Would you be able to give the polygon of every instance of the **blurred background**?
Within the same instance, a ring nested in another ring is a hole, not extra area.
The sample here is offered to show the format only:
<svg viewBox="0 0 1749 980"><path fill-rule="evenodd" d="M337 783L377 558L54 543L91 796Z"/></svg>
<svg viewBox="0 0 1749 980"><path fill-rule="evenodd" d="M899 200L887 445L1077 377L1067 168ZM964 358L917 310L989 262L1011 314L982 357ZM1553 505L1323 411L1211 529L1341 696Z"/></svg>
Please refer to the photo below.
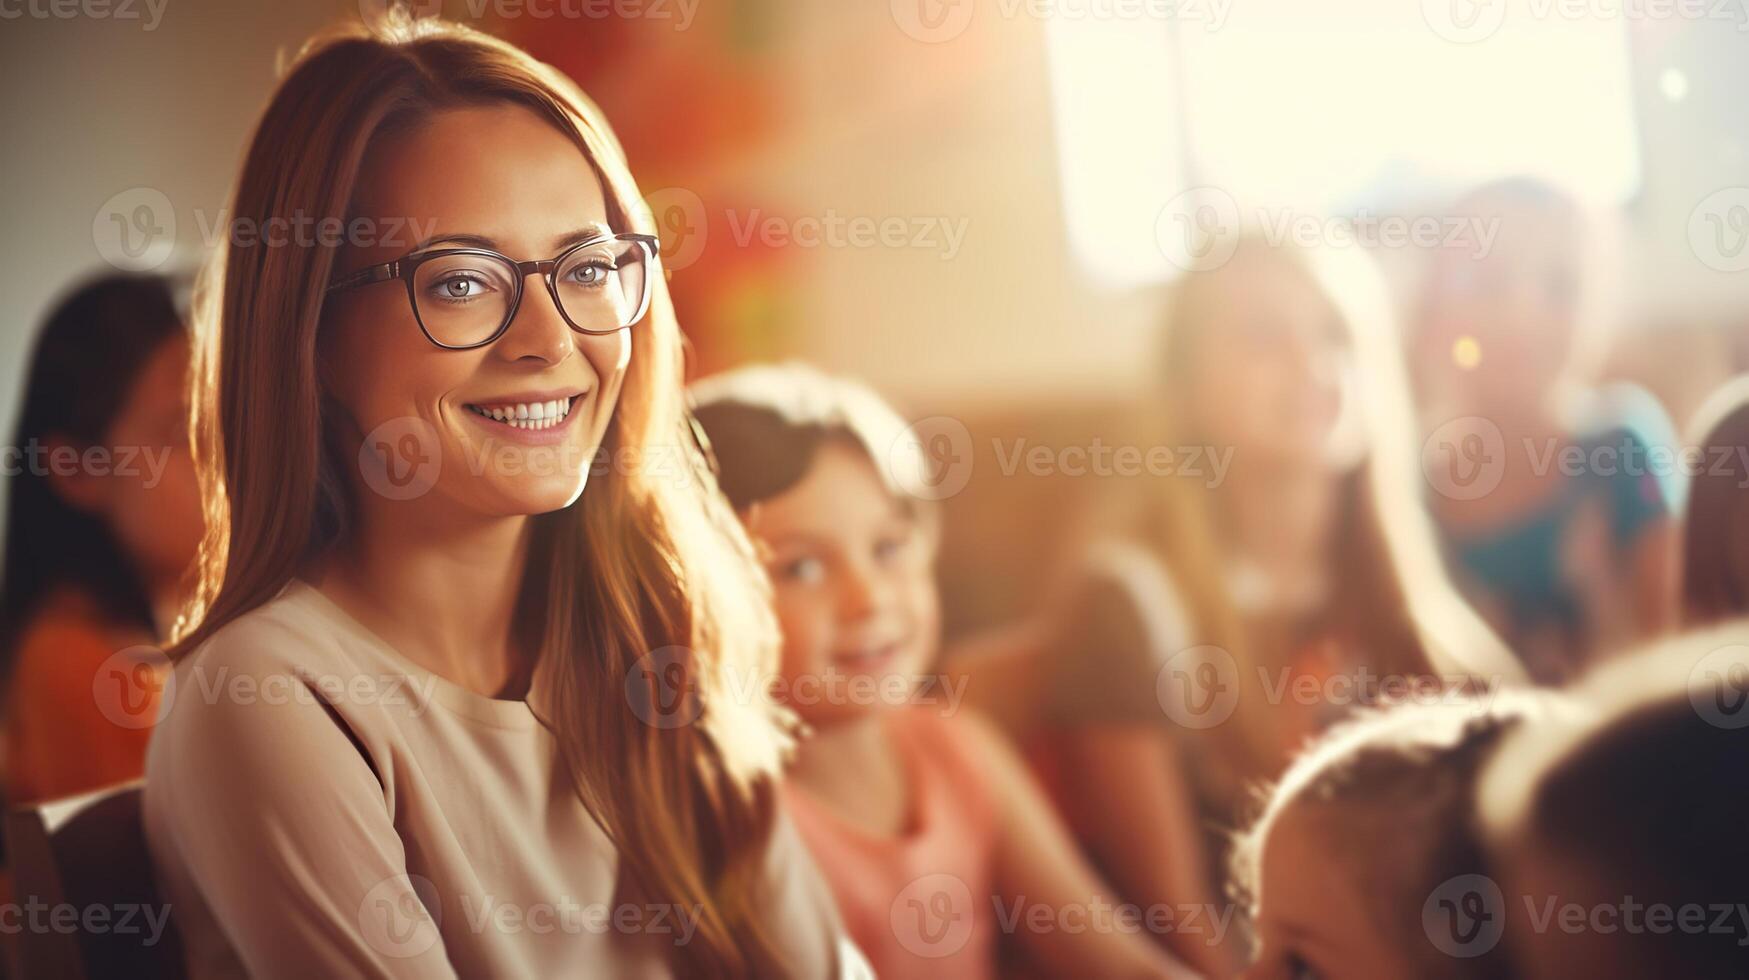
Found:
<svg viewBox="0 0 1749 980"><path fill-rule="evenodd" d="M1284 0L872 0L821 4L764 0L450 0L412 5L506 37L574 76L614 121L661 227L674 295L701 374L751 359L802 358L869 380L913 417L950 416L974 435L971 485L955 497L944 566L950 633L958 636L1022 610L1059 541L1065 501L1096 480L1002 480L991 447L1004 432L1059 445L1114 431L1156 378L1163 288L1185 271L1181 235L1259 222L1333 237L1328 216L1355 223L1447 215L1461 192L1489 179L1530 174L1563 188L1606 219L1592 226L1610 246L1604 380L1632 380L1656 396L1679 429L1708 392L1749 360L1749 151L1740 104L1749 83L1749 14L1738 5L1358 0L1312 5ZM381 9L375 1L242 4L219 0L63 4L6 0L0 13L4 279L0 286L0 398L10 426L30 334L59 295L85 276L116 269L190 272L219 232L230 183L280 60L322 25ZM1409 309L1429 248L1372 241L1400 302Z"/></svg>

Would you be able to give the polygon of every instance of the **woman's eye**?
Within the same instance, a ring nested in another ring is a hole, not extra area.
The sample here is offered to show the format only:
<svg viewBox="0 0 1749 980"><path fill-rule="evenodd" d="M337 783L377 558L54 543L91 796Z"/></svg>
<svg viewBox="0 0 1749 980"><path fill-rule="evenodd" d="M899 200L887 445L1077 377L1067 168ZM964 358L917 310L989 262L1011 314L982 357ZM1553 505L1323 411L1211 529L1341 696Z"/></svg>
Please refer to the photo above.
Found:
<svg viewBox="0 0 1749 980"><path fill-rule="evenodd" d="M603 283L611 270L611 266L604 262L590 262L578 266L568 273L568 278L573 282L580 285L593 286Z"/></svg>
<svg viewBox="0 0 1749 980"><path fill-rule="evenodd" d="M478 298L489 288L481 278L457 274L453 274L442 279L433 284L433 289L439 298L444 300L461 301Z"/></svg>

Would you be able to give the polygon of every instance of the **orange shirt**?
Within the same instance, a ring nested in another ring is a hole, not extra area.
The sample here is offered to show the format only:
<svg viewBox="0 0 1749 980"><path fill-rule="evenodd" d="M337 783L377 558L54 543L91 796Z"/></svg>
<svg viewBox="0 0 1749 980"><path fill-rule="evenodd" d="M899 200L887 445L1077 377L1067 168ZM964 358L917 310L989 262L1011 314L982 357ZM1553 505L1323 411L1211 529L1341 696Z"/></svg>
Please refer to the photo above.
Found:
<svg viewBox="0 0 1749 980"><path fill-rule="evenodd" d="M146 636L119 631L104 622L91 600L69 591L50 597L20 635L5 709L5 787L9 803L17 804L69 796L140 777L164 677L164 659Z"/></svg>
<svg viewBox="0 0 1749 980"><path fill-rule="evenodd" d="M992 793L971 747L954 721L922 706L895 710L887 725L905 766L910 814L906 831L897 836L875 835L851 825L792 781L785 784L785 805L835 895L846 930L883 980L914 978L991 978L996 976L998 924L994 880L997 816Z"/></svg>

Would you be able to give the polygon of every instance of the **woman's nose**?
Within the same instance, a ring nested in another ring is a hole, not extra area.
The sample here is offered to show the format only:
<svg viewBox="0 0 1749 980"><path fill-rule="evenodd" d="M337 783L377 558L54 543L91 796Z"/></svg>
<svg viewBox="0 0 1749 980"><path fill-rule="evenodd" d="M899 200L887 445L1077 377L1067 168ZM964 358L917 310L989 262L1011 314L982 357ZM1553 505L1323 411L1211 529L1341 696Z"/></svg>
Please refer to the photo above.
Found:
<svg viewBox="0 0 1749 980"><path fill-rule="evenodd" d="M511 361L532 360L553 364L561 362L575 349L577 336L566 321L549 291L537 282L531 282L527 286L510 325L504 334L493 346L495 354Z"/></svg>

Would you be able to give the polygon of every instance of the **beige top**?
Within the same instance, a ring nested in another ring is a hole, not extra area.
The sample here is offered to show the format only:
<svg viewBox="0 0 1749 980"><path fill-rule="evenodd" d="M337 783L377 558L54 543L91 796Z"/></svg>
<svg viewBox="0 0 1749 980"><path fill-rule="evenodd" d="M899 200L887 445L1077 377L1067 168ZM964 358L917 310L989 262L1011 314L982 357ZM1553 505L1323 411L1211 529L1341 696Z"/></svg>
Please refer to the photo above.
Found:
<svg viewBox="0 0 1749 980"><path fill-rule="evenodd" d="M148 753L144 819L153 860L185 948L190 976L551 977L668 977L664 948L690 939L697 913L617 899L616 854L576 796L552 735L525 701L492 699L469 691L405 660L313 587L294 581L278 598L228 624L176 667ZM791 825L781 817L771 847L770 929L803 977L860 976L866 968L840 928L832 901Z"/></svg>

